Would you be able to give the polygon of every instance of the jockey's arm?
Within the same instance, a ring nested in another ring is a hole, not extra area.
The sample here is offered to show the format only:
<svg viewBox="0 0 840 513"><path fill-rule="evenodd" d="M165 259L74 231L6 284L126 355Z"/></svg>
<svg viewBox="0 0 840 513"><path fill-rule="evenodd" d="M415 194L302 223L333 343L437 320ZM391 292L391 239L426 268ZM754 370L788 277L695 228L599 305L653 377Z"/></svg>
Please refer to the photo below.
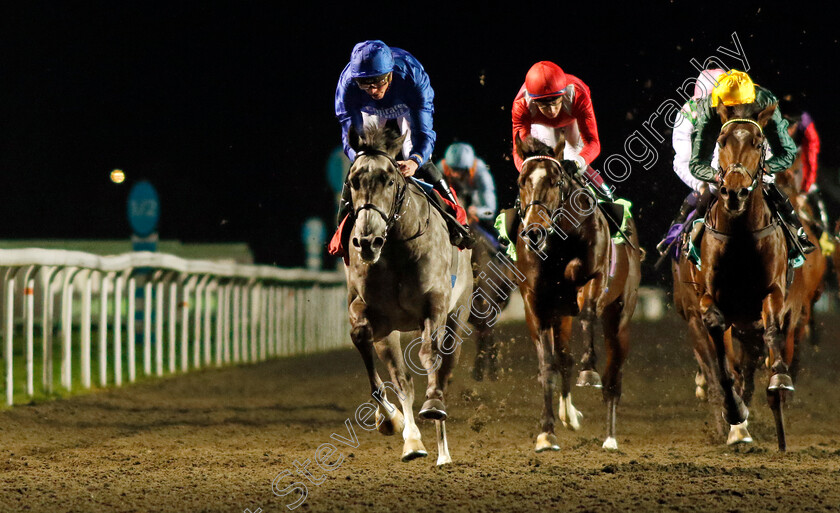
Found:
<svg viewBox="0 0 840 513"><path fill-rule="evenodd" d="M782 116L780 111L777 107L773 113L772 117L764 128L765 135L773 155L765 163L767 170L771 173L783 172L793 164L796 156L796 146L788 132L788 122Z"/></svg>
<svg viewBox="0 0 840 513"><path fill-rule="evenodd" d="M574 102L574 109L573 113L578 125L579 132L584 145L576 161L578 169L582 169L593 161L600 153L600 141L593 106L587 90L577 90Z"/></svg>
<svg viewBox="0 0 840 513"><path fill-rule="evenodd" d="M522 141L530 134L531 118L530 112L526 102L521 100L517 97L512 106L512 131L513 157L516 170L520 173L523 162L519 157L516 150L516 142L517 134Z"/></svg>
<svg viewBox="0 0 840 513"><path fill-rule="evenodd" d="M497 200L494 182L492 177L486 164L483 160L478 159L475 176L478 201L476 205L478 211L477 216L483 220L490 220L494 219L497 207Z"/></svg>
<svg viewBox="0 0 840 513"><path fill-rule="evenodd" d="M352 163L355 159L355 151L349 146L349 131L351 126L360 127L364 126L361 111L359 107L355 105L347 89L349 84L345 84L340 80L336 91L335 102L335 112L342 129L342 142L345 153Z"/></svg>
<svg viewBox="0 0 840 513"><path fill-rule="evenodd" d="M423 166L431 157L437 135L433 129L433 118L434 108L433 104L434 92L430 85L428 75L421 69L412 69L411 77L414 83L411 100L409 104L410 112L408 116L411 130L411 154L408 158L415 161L419 166Z"/></svg>
<svg viewBox="0 0 840 513"><path fill-rule="evenodd" d="M673 168L675 172L682 181L693 190L699 190L705 182L694 177L689 170L689 164L692 149L691 136L694 126L691 119L689 118L690 114L685 114L681 111L676 124L673 129L672 144L675 153L673 163Z"/></svg>
<svg viewBox="0 0 840 513"><path fill-rule="evenodd" d="M818 134L812 122L805 130L801 147L802 157L802 192L808 192L815 182L817 178L818 156L820 149L820 142Z"/></svg>
<svg viewBox="0 0 840 513"><path fill-rule="evenodd" d="M721 125L717 112L710 105L710 99L706 97L698 103L698 116L695 128L691 135L691 157L689 163L689 169L693 177L704 182L713 182L716 172L711 165Z"/></svg>

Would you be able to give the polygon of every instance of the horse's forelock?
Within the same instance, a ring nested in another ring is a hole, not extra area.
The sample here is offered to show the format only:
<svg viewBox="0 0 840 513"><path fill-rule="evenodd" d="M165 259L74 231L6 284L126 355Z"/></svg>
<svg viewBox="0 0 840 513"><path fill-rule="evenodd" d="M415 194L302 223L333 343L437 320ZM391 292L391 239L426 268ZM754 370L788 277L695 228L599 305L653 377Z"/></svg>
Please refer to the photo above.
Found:
<svg viewBox="0 0 840 513"><path fill-rule="evenodd" d="M538 139L531 136L529 136L521 141L520 149L524 158L535 156L553 156L553 149L549 146Z"/></svg>
<svg viewBox="0 0 840 513"><path fill-rule="evenodd" d="M374 125L369 125L364 128L364 133L360 136L359 151L387 152L390 142L396 140L401 134L389 127L381 127Z"/></svg>

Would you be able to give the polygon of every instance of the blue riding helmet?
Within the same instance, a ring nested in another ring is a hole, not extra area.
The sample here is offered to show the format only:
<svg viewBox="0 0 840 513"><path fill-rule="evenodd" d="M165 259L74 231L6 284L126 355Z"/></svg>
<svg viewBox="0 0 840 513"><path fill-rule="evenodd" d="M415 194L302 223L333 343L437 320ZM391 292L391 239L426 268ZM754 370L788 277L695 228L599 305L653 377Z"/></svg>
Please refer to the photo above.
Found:
<svg viewBox="0 0 840 513"><path fill-rule="evenodd" d="M369 40L357 44L352 51L350 63L351 77L356 78L374 77L388 73L392 71L394 67L394 58L391 49L383 42L379 40Z"/></svg>
<svg viewBox="0 0 840 513"><path fill-rule="evenodd" d="M470 144L464 143L453 143L446 149L444 157L447 165L452 168L463 169L469 169L474 165L475 159L475 153L473 148Z"/></svg>

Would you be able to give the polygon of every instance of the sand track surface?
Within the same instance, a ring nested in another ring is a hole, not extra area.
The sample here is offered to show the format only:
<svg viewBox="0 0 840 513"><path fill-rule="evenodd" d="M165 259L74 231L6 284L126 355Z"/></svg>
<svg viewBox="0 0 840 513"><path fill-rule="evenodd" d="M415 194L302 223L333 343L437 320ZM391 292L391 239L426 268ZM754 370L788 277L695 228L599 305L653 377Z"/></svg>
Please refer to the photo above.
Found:
<svg viewBox="0 0 840 513"><path fill-rule="evenodd" d="M713 434L710 408L694 398L694 362L681 319L634 324L631 353L625 367L624 394L619 409L619 452L602 451L606 412L598 391L573 388L574 404L586 415L578 433L557 428L560 451L534 454L541 403L534 350L522 324L503 325L499 331L504 372L499 381L475 383L469 376L474 347L468 340L448 393L448 433L453 464L437 469L433 422L419 422L429 456L407 463L400 462L402 439L360 429L353 418L356 408L370 398L362 361L354 349L197 373L0 412L0 511L113 512L281 512L298 497L297 491L281 498L272 492L272 480L280 491L296 482L307 483L308 496L296 511L459 511L840 511L840 342L836 339L840 318L822 316L822 346L805 346L795 399L787 409L788 453L777 453L772 417L764 397L765 374L761 372L749 422L755 444L731 448ZM342 461L331 473L320 470L314 461L317 449L327 442L339 447L328 462ZM348 447L330 435L354 438L344 422L349 418L359 447ZM301 477L294 467L308 459L315 484ZM415 375L418 410L426 380Z"/></svg>

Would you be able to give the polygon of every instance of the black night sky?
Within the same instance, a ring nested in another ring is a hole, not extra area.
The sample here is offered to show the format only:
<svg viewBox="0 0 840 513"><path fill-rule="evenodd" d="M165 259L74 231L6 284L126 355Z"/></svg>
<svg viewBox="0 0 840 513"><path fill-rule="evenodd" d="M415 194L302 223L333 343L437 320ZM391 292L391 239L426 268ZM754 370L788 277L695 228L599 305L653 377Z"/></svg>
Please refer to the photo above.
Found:
<svg viewBox="0 0 840 513"><path fill-rule="evenodd" d="M754 80L777 94L800 94L822 137L821 182L828 193L837 182L838 149L834 142L840 133L833 79L840 64L837 29L818 8L774 8L706 2L646 2L646 11L625 3L598 9L593 2L510 4L503 10L453 10L454 3L418 2L399 9L389 3L349 3L341 10L314 1L288 8L289 2L179 2L175 1L47 2L16 1L0 6L0 166L2 177L0 238L121 238L130 236L124 204L131 183L146 177L156 185L162 200L161 238L189 242L246 241L260 263L301 266L300 224L314 214L332 223L335 207L323 172L328 154L341 140L333 109L334 86L355 42L376 38L413 53L428 70L435 93L436 160L453 140L470 141L494 172L502 205L512 200L516 174L510 160L510 105L531 63L551 59L590 85L603 147L596 169L608 155L622 151L623 143L667 98L681 102L674 89L696 73L688 61L716 55L718 46L733 47L731 33L739 34ZM666 142L657 145L659 160L650 171L637 167L617 191L634 202L644 245L651 250L688 190L671 171L670 132L663 132ZM110 183L109 171L121 167L129 178L122 186Z"/></svg>

